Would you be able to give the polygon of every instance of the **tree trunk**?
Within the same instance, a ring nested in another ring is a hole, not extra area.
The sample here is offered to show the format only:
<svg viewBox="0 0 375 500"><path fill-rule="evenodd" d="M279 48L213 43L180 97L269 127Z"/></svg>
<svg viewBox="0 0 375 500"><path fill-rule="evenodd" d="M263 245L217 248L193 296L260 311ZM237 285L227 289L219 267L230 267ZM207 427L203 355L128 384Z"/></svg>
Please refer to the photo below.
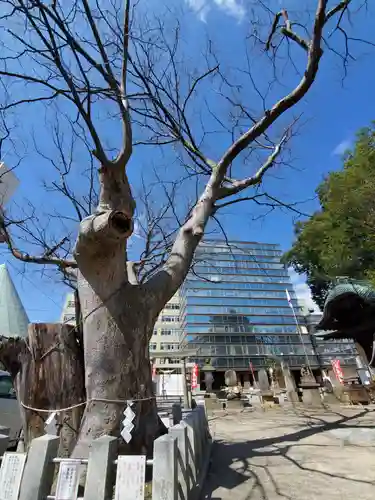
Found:
<svg viewBox="0 0 375 500"><path fill-rule="evenodd" d="M77 445L73 453L73 457L87 457L93 439L106 434L119 436L127 401L133 401L132 409L136 414L131 442L127 445L121 437L119 442L125 453L152 453L153 440L166 430L158 416L153 391L149 358L149 342L157 316L164 305L157 294L134 282L127 269L127 240L132 233L133 226L132 221L135 205L125 173L125 164L117 161L100 166L100 200L96 212L81 222L74 253L78 268L78 288L81 311L85 367L85 382L87 401Z"/></svg>
<svg viewBox="0 0 375 500"><path fill-rule="evenodd" d="M79 277L78 285L83 321L85 364L85 382L88 402L84 414L78 443L73 455L77 457L86 457L93 439L105 434L120 436L121 423L125 417L123 413L127 405L127 401L133 401L132 409L136 414L132 439L128 445L120 437L120 442L125 453L142 453L151 454L154 439L164 431L158 416L153 390L148 349L149 337L156 319L151 312L151 304L147 305L146 294L139 293L139 285L135 287L127 282L119 283L115 276L108 276L108 266L100 266L101 272L91 274L91 286L83 276ZM126 263L122 261L122 269ZM123 270L118 275L123 276Z"/></svg>

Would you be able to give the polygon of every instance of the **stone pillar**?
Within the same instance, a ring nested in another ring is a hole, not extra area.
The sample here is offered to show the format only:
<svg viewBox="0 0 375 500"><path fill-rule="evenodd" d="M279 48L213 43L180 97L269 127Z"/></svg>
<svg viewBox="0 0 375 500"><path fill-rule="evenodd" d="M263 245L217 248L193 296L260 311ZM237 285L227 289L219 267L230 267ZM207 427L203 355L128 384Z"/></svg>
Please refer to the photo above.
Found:
<svg viewBox="0 0 375 500"><path fill-rule="evenodd" d="M178 448L177 447L177 439L169 435L163 435L154 441L154 455L153 468L152 491L152 496L153 500L178 500L178 484L177 461Z"/></svg>
<svg viewBox="0 0 375 500"><path fill-rule="evenodd" d="M250 382L250 375L247 373L245 373L244 376L244 390L249 390L251 385Z"/></svg>
<svg viewBox="0 0 375 500"><path fill-rule="evenodd" d="M181 422L181 425L185 426L187 430L187 474L189 478L189 491L193 488L196 483L197 476L196 469L196 462L197 458L196 455L195 434L194 423L191 413L186 419Z"/></svg>
<svg viewBox="0 0 375 500"><path fill-rule="evenodd" d="M282 363L282 371L284 378L285 382L285 386L287 393L288 397L288 401L289 401L294 404L299 402L298 394L297 391L295 381L288 365Z"/></svg>
<svg viewBox="0 0 375 500"><path fill-rule="evenodd" d="M8 447L9 441L9 436L5 434L0 434L0 457L5 453Z"/></svg>
<svg viewBox="0 0 375 500"><path fill-rule="evenodd" d="M55 464L51 461L57 456L60 439L58 436L46 435L33 439L31 443L22 479L20 491L19 500L44 500L50 493L54 477Z"/></svg>
<svg viewBox="0 0 375 500"><path fill-rule="evenodd" d="M317 388L302 388L303 390L303 403L310 406L321 406L322 404L322 400L318 386Z"/></svg>
<svg viewBox="0 0 375 500"><path fill-rule="evenodd" d="M316 381L311 371L308 367L301 367L301 377L300 388L302 389L302 393L303 403L310 406L322 406L323 404L322 399L320 393L320 386Z"/></svg>
<svg viewBox="0 0 375 500"><path fill-rule="evenodd" d="M192 421L194 429L195 441L196 468L196 472L197 476L198 476L203 458L202 447L202 437L201 435L202 429L200 421L199 409L196 408L189 417Z"/></svg>
<svg viewBox="0 0 375 500"><path fill-rule="evenodd" d="M178 500L185 500L188 498L189 488L189 477L187 472L188 462L188 453L187 434L187 430L186 425L178 424L169 429L169 434L172 438L176 438L177 442L178 454L179 457L178 462L178 472L177 472L179 487L179 491Z"/></svg>
<svg viewBox="0 0 375 500"><path fill-rule="evenodd" d="M179 403L174 403L172 406L172 413L173 421L173 425L175 425L180 423L182 419L182 411L181 404Z"/></svg>
<svg viewBox="0 0 375 500"><path fill-rule="evenodd" d="M93 441L89 456L85 488L84 499L89 500L93 499L98 500L106 500L112 498L113 488L115 480L115 470L114 461L117 455L118 441L116 437L104 435Z"/></svg>
<svg viewBox="0 0 375 500"><path fill-rule="evenodd" d="M258 375L258 382L260 390L265 392L270 390L269 381L268 376L266 370L262 368L262 369L259 370Z"/></svg>
<svg viewBox="0 0 375 500"><path fill-rule="evenodd" d="M201 455L201 461L203 461L205 450L207 434L206 423L206 416L204 407L200 405L199 404L195 410L197 423L199 430L197 434L197 438L199 439L199 445L197 445Z"/></svg>

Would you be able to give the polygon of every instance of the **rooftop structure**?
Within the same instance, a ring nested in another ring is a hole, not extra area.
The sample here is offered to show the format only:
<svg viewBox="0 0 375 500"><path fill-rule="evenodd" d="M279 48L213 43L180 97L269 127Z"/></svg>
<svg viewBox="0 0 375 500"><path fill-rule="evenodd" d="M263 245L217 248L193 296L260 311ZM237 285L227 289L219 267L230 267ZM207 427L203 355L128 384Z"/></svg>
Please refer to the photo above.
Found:
<svg viewBox="0 0 375 500"><path fill-rule="evenodd" d="M17 337L15 336L27 337L29 320L20 298L5 263L0 266L0 335L8 337Z"/></svg>

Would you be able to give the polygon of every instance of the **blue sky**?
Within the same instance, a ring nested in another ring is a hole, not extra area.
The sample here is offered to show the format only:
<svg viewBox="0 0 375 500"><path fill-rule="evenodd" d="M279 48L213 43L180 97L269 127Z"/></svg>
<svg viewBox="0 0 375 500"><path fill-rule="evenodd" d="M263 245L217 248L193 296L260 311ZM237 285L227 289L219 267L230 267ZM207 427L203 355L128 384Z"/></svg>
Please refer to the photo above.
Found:
<svg viewBox="0 0 375 500"><path fill-rule="evenodd" d="M291 144L291 166L278 168L265 180L268 191L284 200L302 201L311 200L299 205L302 212L311 213L317 206L314 196L315 189L327 173L341 166L341 155L351 143L357 130L369 124L375 117L373 111L373 91L375 80L372 47L364 45L356 45L353 50L357 60L350 61L347 77L342 82L343 72L339 59L330 53L325 55L315 86L295 112L303 113L301 128ZM214 41L225 65L242 64L244 41L249 29L251 2L237 0L178 0L184 13L182 23L190 53L190 63L194 65L198 58L207 32ZM66 289L53 275L42 274L37 266L25 266L11 258L3 248L0 256L8 265L9 269L31 321L58 321ZM293 239L293 223L296 217L290 212L273 211L265 217L259 217L259 210L252 205L241 204L222 214L221 220L230 238L280 243L283 249L289 248ZM50 167L37 156L30 146L23 146L22 161L16 172L20 180L20 186L13 201L18 210L25 206L27 198L41 211L52 204L60 211L65 211L65 202L44 191L42 181L53 177ZM40 134L43 143L49 131L34 109L24 108L21 131L26 134L29 125ZM130 166L130 176L136 186L140 172L155 158L150 150L137 152ZM259 87L267 84L268 67L264 66L261 54L257 53L252 61L253 73ZM206 143L206 153L218 158L228 138L213 136ZM356 32L357 37L370 38L370 16L361 13L352 21L361 27ZM290 88L297 81L295 73L283 74L282 87L278 87L269 98L277 97ZM17 163L18 156L10 145L3 159L9 167ZM288 0L282 5L290 9L291 14L298 3L294 0ZM107 133L116 135L116 127L108 122ZM255 93L249 91L247 98L257 106ZM144 0L143 5L155 8L155 0ZM72 183L79 190L80 185L73 171ZM296 63L303 62L303 54L296 53ZM77 152L77 161L84 161L84 157ZM221 106L211 95L212 105ZM171 5L176 6L177 0L169 0ZM280 2L274 1L269 4L276 7ZM68 225L74 237L74 226ZM302 294L306 291L298 284ZM44 147L49 151L48 141ZM21 146L21 136L18 142Z"/></svg>

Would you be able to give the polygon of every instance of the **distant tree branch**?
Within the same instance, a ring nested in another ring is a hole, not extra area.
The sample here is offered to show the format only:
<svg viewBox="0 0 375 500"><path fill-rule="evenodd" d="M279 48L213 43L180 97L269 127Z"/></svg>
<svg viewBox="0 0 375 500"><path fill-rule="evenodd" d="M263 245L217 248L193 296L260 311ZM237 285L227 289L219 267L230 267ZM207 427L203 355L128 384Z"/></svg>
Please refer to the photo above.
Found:
<svg viewBox="0 0 375 500"><path fill-rule="evenodd" d="M309 217L312 215L301 211L294 207L302 203L298 202L291 203L282 201L273 196L272 196L267 193L260 193L249 196L242 197L227 201L219 204L215 204L215 212L225 207L238 203L246 201L252 201L259 205L266 206L273 208L285 208L295 213L300 216L305 217ZM268 200L270 201L262 201L262 199Z"/></svg>
<svg viewBox="0 0 375 500"><path fill-rule="evenodd" d="M0 214L0 234L3 240L7 245L9 250L14 257L19 260L28 263L52 265L56 265L59 269L63 271L67 268L76 268L77 266L76 261L72 259L70 260L53 256L57 251L69 238L65 237L59 242L51 248L48 248L41 256L33 256L18 249L14 244L5 224L3 216Z"/></svg>

